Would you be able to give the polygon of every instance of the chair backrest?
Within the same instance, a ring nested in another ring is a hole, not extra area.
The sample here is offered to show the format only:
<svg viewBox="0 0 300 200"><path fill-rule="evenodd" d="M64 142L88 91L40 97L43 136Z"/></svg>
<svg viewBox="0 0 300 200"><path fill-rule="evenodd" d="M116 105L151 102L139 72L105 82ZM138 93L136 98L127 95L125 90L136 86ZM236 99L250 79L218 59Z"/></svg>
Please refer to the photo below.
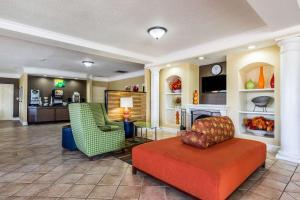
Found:
<svg viewBox="0 0 300 200"><path fill-rule="evenodd" d="M94 118L97 125L98 126L104 126L106 123L105 116L105 112L103 112L103 109L101 104L99 103L88 103L88 105L90 108L92 112Z"/></svg>
<svg viewBox="0 0 300 200"><path fill-rule="evenodd" d="M86 103L73 103L69 105L70 120L73 134L75 141L76 144L79 149L85 149L85 144L86 136L87 132L88 134L90 129L97 129L97 125L91 109L90 105Z"/></svg>

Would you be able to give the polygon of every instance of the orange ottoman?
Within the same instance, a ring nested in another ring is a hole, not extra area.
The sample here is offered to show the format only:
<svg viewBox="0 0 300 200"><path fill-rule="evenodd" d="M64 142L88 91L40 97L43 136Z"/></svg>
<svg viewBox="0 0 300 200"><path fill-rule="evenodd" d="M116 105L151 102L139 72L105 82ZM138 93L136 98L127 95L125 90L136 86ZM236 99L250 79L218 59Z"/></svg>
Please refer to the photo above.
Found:
<svg viewBox="0 0 300 200"><path fill-rule="evenodd" d="M266 144L259 142L250 140L234 138L210 147L206 149L199 149L182 143L180 137L175 137L167 139L151 142L134 147L132 153L133 169L133 173L136 173L136 170L140 170L200 199L222 200L227 198L240 184L244 182L246 178L258 168L264 164L266 157Z"/></svg>

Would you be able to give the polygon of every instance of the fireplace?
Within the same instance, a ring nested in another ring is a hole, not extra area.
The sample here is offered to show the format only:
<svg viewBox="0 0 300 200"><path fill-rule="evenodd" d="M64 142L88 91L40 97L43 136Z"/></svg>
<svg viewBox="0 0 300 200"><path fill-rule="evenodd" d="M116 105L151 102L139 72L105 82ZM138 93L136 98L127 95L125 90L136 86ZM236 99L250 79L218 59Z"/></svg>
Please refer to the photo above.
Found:
<svg viewBox="0 0 300 200"><path fill-rule="evenodd" d="M195 120L209 117L216 116L221 116L221 115L220 111L214 111L204 110L200 109L202 110L196 109L198 110L191 110L191 122L190 120L191 124L190 125L192 126Z"/></svg>
<svg viewBox="0 0 300 200"><path fill-rule="evenodd" d="M221 105L201 104L195 104L197 105L192 104L188 104L184 106L183 105L184 114L185 115L181 116L187 120L181 120L182 122L181 126L181 130L190 129L195 120L207 117L216 116L226 116L228 107L225 105Z"/></svg>

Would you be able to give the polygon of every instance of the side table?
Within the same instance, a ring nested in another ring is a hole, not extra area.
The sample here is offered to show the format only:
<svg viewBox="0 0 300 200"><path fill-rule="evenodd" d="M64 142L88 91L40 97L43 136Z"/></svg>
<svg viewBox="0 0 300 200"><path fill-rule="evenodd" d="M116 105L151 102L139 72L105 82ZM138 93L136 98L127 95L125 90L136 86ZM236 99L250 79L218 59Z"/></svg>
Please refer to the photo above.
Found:
<svg viewBox="0 0 300 200"><path fill-rule="evenodd" d="M145 128L145 138L146 142L148 140L147 135L148 128L150 129L154 129L154 135L156 141L157 139L157 127L152 127L150 122L141 121L138 121L134 122L135 131L134 136L134 138L137 133L138 128L142 129L141 130L141 136L143 139L143 128Z"/></svg>

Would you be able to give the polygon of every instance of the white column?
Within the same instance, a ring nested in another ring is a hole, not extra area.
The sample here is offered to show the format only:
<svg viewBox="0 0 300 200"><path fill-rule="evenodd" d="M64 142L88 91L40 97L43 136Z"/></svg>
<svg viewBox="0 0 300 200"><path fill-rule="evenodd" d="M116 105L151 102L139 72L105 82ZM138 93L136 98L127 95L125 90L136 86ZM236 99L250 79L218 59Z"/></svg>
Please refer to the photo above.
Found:
<svg viewBox="0 0 300 200"><path fill-rule="evenodd" d="M300 163L300 37L294 37L294 38L282 40L279 43L281 49L281 53L280 80L280 93L281 99L280 104L281 126L280 130L281 136L281 148L276 157L279 159L287 160L293 162Z"/></svg>
<svg viewBox="0 0 300 200"><path fill-rule="evenodd" d="M156 67L152 67L154 68L150 68L151 74L151 125L154 127L159 127L159 80L159 74L160 68Z"/></svg>

